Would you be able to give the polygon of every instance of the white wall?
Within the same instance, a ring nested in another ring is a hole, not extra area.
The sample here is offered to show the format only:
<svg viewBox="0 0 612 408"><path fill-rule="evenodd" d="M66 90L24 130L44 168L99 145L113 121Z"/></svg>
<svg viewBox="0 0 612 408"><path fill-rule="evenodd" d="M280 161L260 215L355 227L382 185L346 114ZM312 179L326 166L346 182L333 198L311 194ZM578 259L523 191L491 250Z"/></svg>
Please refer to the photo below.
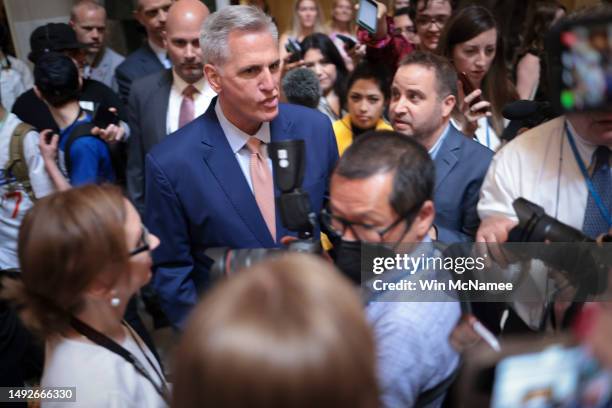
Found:
<svg viewBox="0 0 612 408"><path fill-rule="evenodd" d="M74 0L4 0L7 17L14 42L17 57L25 61L30 50L29 43L29 38L32 31L39 26L51 22L67 22L69 18L69 14Z"/></svg>

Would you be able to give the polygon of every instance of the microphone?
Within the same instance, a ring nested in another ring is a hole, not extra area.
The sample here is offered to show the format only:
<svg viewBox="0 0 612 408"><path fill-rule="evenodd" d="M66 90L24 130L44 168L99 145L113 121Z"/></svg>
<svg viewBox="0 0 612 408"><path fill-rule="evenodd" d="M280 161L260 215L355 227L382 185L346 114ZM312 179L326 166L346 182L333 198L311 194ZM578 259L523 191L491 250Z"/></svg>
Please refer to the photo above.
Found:
<svg viewBox="0 0 612 408"><path fill-rule="evenodd" d="M519 100L508 104L502 109L502 113L503 117L509 120L521 120L532 117L532 116L539 112L544 111L550 108L550 104L547 102L539 102L527 100Z"/></svg>
<svg viewBox="0 0 612 408"><path fill-rule="evenodd" d="M315 109L317 108L321 94L320 84L318 78L314 72L306 68L298 68L288 72L282 80L282 85L283 91L289 103L300 105Z"/></svg>

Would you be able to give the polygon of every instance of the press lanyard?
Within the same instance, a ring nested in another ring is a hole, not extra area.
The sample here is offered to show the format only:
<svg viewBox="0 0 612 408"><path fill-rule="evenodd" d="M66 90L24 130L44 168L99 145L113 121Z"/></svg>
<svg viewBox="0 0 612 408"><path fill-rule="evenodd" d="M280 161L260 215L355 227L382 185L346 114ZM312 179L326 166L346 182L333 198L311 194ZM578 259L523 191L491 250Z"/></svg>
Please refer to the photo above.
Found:
<svg viewBox="0 0 612 408"><path fill-rule="evenodd" d="M588 173L588 170L579 153L573 136L566 120L565 124L565 128L568 138L569 143L577 163L586 182L588 190L591 195L601 214L608 224L608 228L612 227L612 217L609 211L604 204L602 199L595 187Z"/></svg>
<svg viewBox="0 0 612 408"><path fill-rule="evenodd" d="M120 356L130 363L138 373L151 383L155 390L165 402L169 403L169 392L164 377L151 361L132 332L130 327L124 322L121 323L126 327L128 332L149 364L153 369L160 381L161 385L157 384L151 377L149 373L138 359L134 355L110 338L94 329L85 323L72 316L70 324L74 329L94 343Z"/></svg>
<svg viewBox="0 0 612 408"><path fill-rule="evenodd" d="M490 134L488 120L485 120L486 130L486 144L487 148L491 149L490 144Z"/></svg>

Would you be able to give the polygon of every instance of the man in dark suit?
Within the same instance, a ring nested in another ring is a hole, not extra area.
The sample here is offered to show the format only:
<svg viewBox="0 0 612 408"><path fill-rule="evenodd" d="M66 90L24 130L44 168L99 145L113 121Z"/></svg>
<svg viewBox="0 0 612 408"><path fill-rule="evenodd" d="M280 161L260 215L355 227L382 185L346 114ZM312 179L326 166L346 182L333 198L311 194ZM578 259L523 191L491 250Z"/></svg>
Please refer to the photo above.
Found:
<svg viewBox="0 0 612 408"><path fill-rule="evenodd" d="M155 145L168 135L205 112L215 94L204 75L201 49L199 43L200 29L210 10L199 0L183 0L174 4L169 10L166 25L166 48L173 65L172 69L160 71L135 81L130 92L129 103L129 120L131 135L128 141L127 182L129 196L140 213L144 215L144 157Z"/></svg>
<svg viewBox="0 0 612 408"><path fill-rule="evenodd" d="M154 285L160 295L162 306L174 327L182 327L187 315L197 300L199 292L210 284L208 272L212 260L203 255L204 250L212 247L253 248L278 246L281 239L291 233L282 226L274 198L280 194L273 182L271 165L265 146L269 142L299 138L306 142L305 171L302 188L308 192L313 212L321 209L330 174L338 157L335 139L329 120L319 112L306 108L279 104L280 61L276 28L269 17L256 8L244 6L228 6L208 17L204 25L200 39L206 75L211 86L219 96L214 99L206 113L169 136L153 148L146 158L145 223L162 243L154 253Z"/></svg>
<svg viewBox="0 0 612 408"><path fill-rule="evenodd" d="M430 235L435 239L447 243L473 240L480 222L476 209L479 197L479 191L493 154L490 150L464 135L450 124L450 117L457 100L457 76L453 67L443 57L423 52L415 52L404 59L400 64L393 81L390 106L390 119L395 130L419 141L429 152L436 166L436 179L434 197L436 216Z"/></svg>
<svg viewBox="0 0 612 408"><path fill-rule="evenodd" d="M147 36L147 40L142 46L127 57L117 68L115 73L120 95L123 101L127 103L132 83L134 80L171 67L171 63L167 56L163 41L163 37L168 11L174 0L136 0L137 4L134 13L136 19L145 29Z"/></svg>

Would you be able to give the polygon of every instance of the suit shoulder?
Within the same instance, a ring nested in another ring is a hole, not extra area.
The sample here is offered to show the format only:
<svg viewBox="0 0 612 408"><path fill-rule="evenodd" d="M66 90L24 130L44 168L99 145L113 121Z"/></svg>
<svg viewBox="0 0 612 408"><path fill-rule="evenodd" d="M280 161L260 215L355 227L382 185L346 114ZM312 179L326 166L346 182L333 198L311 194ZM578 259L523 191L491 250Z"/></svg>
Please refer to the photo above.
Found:
<svg viewBox="0 0 612 408"><path fill-rule="evenodd" d="M194 147L201 145L202 135L205 130L205 117L202 115L178 130L169 134L165 137L150 150L149 154L154 157L158 162L164 162L167 160L174 162L194 151Z"/></svg>
<svg viewBox="0 0 612 408"><path fill-rule="evenodd" d="M127 56L123 61L117 68L117 71L123 73L124 75L135 74L145 68L142 65L143 59L149 60L154 63L155 56L144 46L142 46Z"/></svg>
<svg viewBox="0 0 612 408"><path fill-rule="evenodd" d="M451 137L457 138L460 142L460 144L464 150L464 155L481 160L486 160L488 164L488 162L493 158L494 152L482 144L459 131L455 129L451 126Z"/></svg>
<svg viewBox="0 0 612 408"><path fill-rule="evenodd" d="M135 92L146 93L147 91L151 91L156 88L158 84L163 78L169 74L170 70L164 70L152 73L140 78L135 79L132 85L132 92L137 93Z"/></svg>
<svg viewBox="0 0 612 408"><path fill-rule="evenodd" d="M326 121L331 127L331 123L327 117L323 114L317 110L310 108L298 105L281 103L279 106L279 112L286 117L298 122Z"/></svg>

